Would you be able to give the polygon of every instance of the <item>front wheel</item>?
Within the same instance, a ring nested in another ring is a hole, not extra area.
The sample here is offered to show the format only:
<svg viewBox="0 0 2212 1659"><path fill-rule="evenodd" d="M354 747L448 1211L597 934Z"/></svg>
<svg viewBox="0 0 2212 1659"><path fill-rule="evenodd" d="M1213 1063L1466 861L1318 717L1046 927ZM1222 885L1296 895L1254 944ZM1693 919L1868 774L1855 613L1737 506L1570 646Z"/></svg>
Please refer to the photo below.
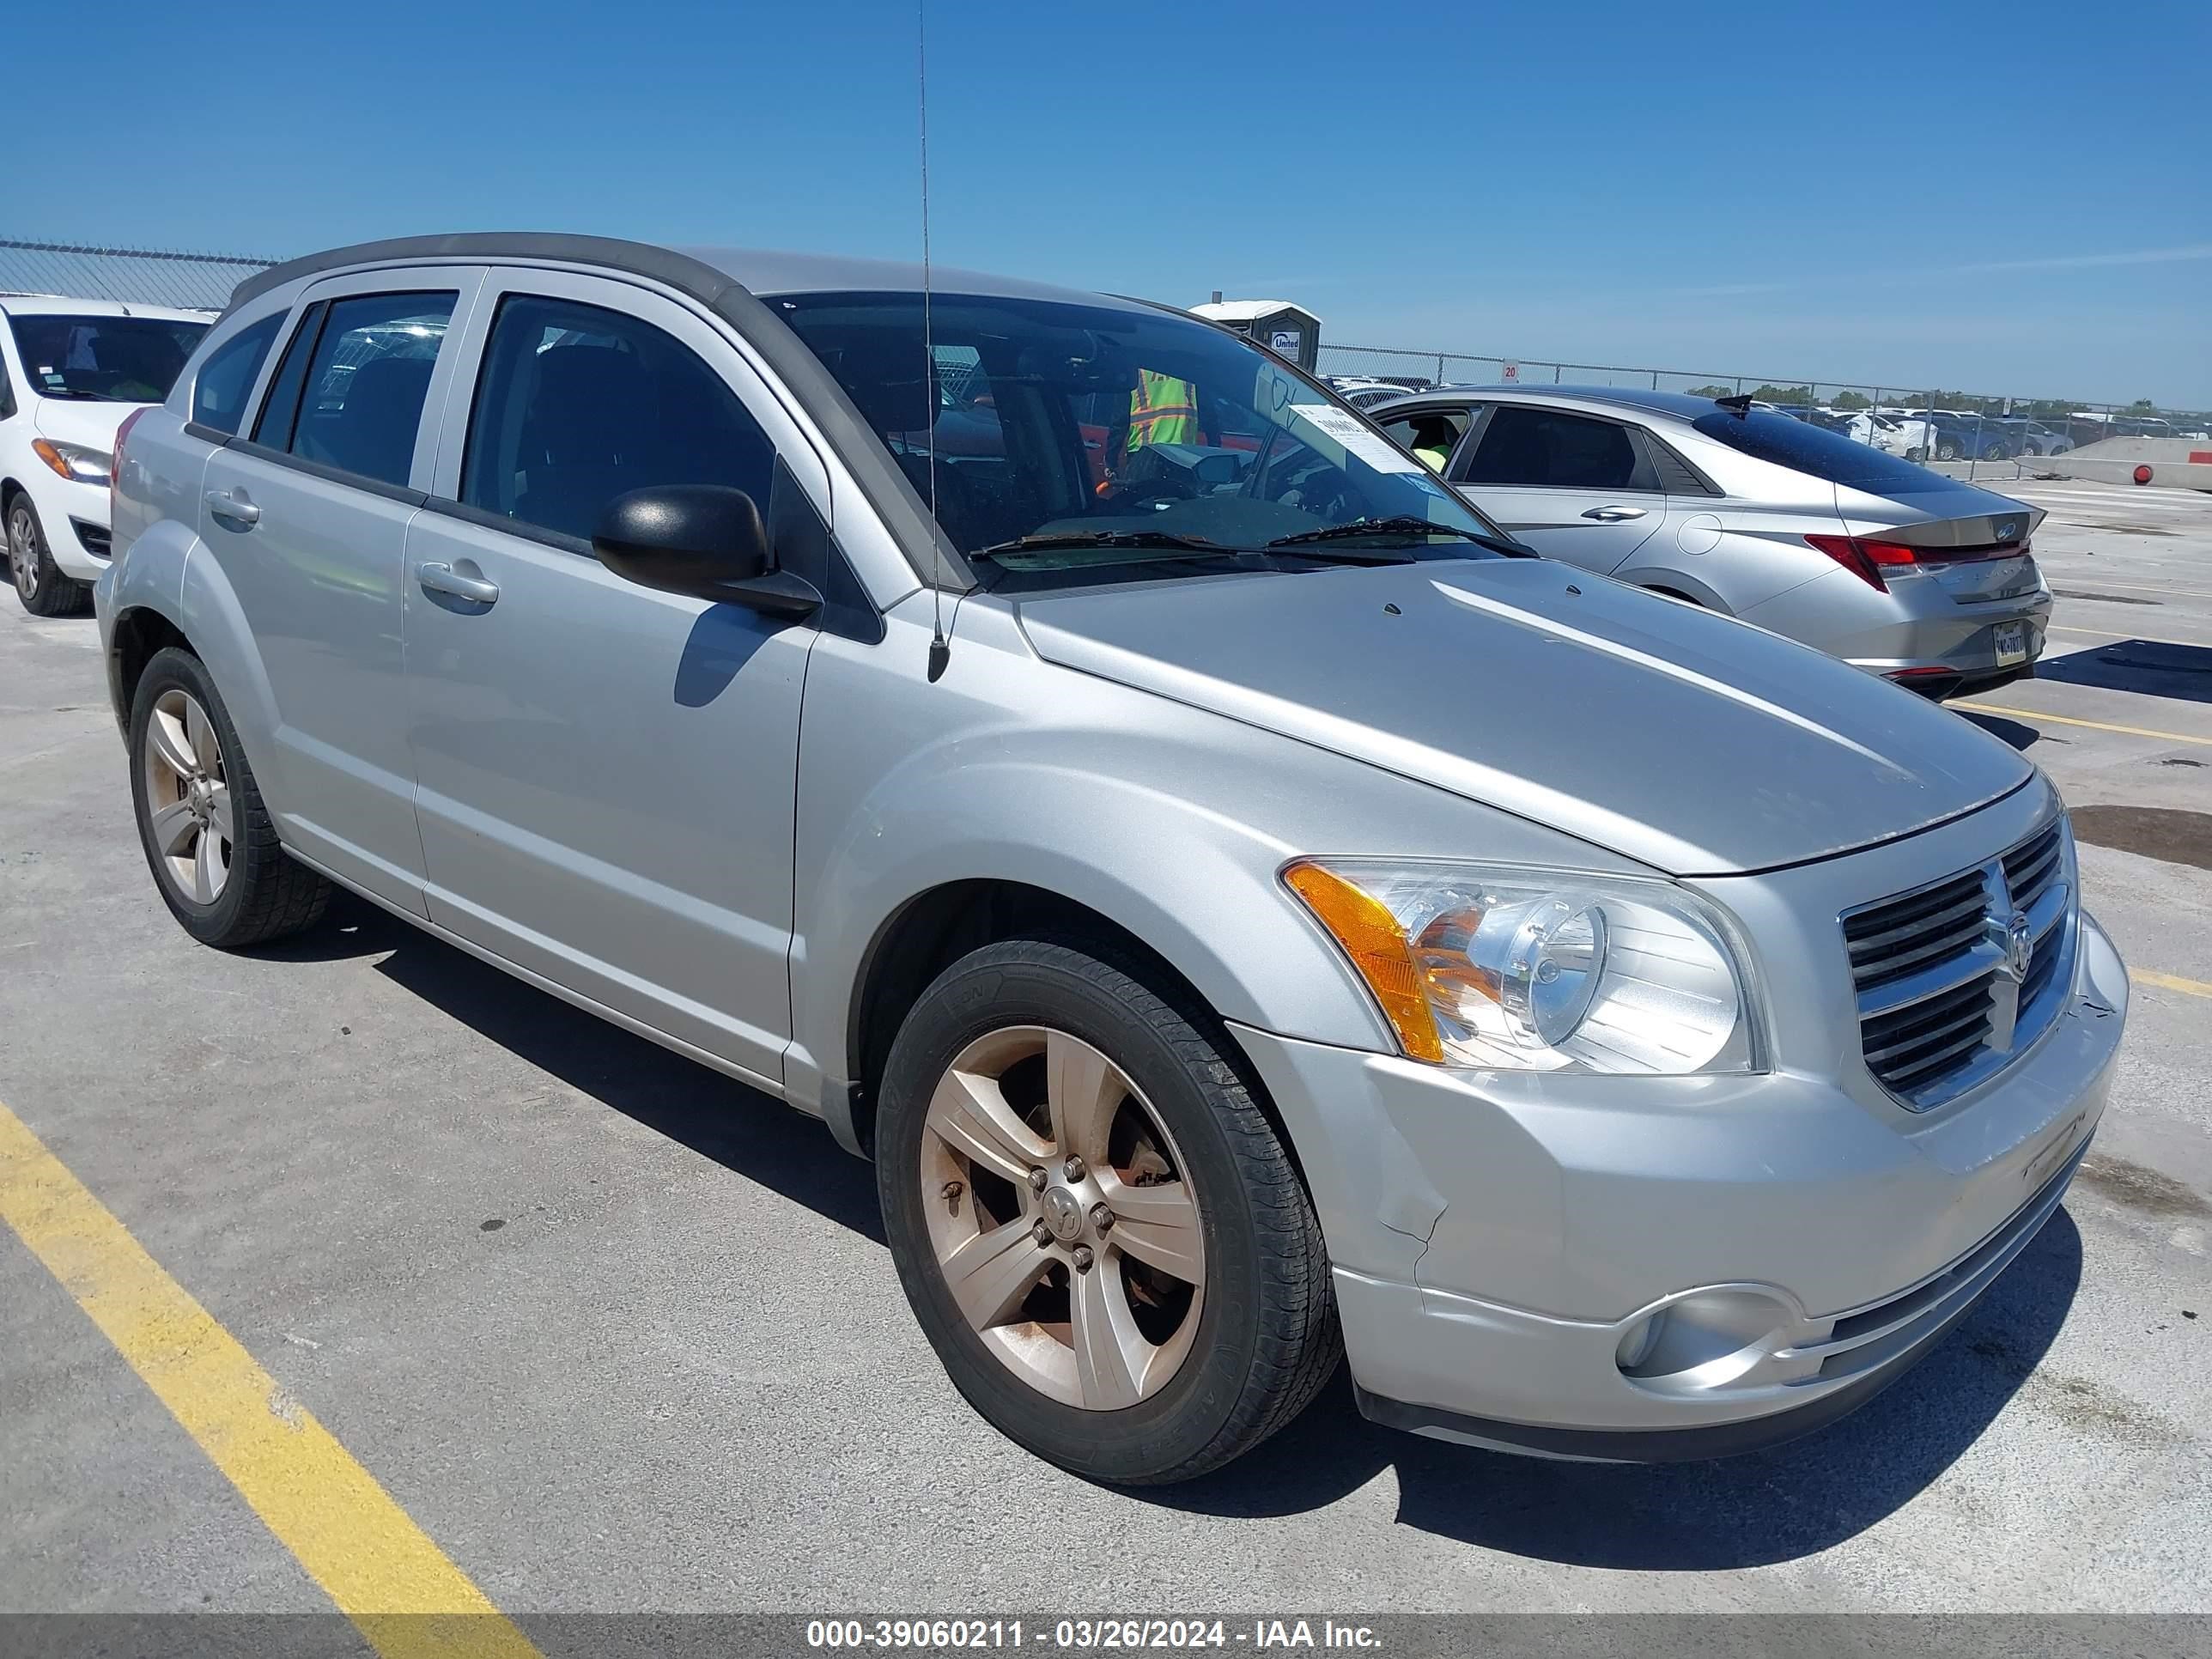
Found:
<svg viewBox="0 0 2212 1659"><path fill-rule="evenodd" d="M53 562L38 515L27 495L18 494L7 507L5 531L11 577L21 605L27 612L40 617L58 617L76 614L86 607L90 588L63 574Z"/></svg>
<svg viewBox="0 0 2212 1659"><path fill-rule="evenodd" d="M1227 1036L1212 1017L1112 951L1035 939L987 945L951 965L921 997L896 1036L883 1083L875 1153L887 1235L910 1305L957 1389L991 1424L1042 1457L1091 1478L1124 1484L1163 1484L1200 1475L1249 1450L1297 1416L1333 1372L1341 1352L1326 1254L1315 1212L1281 1140L1230 1059Z"/></svg>

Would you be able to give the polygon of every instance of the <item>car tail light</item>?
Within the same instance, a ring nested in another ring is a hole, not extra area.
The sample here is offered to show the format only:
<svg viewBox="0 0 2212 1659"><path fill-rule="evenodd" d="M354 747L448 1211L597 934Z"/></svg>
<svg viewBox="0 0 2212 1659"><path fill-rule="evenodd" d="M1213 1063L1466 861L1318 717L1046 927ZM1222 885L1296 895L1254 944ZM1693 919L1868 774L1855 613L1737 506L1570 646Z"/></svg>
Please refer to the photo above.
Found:
<svg viewBox="0 0 2212 1659"><path fill-rule="evenodd" d="M1883 568L1988 562L2031 556L2029 539L1966 547L1923 548L1892 541L1844 536L1808 534L1805 541L1879 590L1887 591Z"/></svg>
<svg viewBox="0 0 2212 1659"><path fill-rule="evenodd" d="M1808 534L1804 538L1808 544L1831 558L1878 591L1887 591L1881 568L1915 565L1920 559L1919 550L1904 544L1845 536Z"/></svg>
<svg viewBox="0 0 2212 1659"><path fill-rule="evenodd" d="M111 527L116 523L119 489L125 461L125 446L132 428L149 410L145 406L134 410L125 416L117 429L112 447L109 481L109 506Z"/></svg>

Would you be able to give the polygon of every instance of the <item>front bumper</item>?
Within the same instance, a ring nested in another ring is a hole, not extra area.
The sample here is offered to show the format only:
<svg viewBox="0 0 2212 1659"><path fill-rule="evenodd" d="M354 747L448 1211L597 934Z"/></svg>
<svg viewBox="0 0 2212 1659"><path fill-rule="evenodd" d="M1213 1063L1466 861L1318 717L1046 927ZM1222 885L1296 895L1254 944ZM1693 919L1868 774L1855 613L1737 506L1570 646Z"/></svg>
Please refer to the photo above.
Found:
<svg viewBox="0 0 2212 1659"><path fill-rule="evenodd" d="M1851 1409L1916 1364L1967 1311L2057 1208L2102 1112L2127 1003L2126 973L2107 937L2085 915L2069 1004L2034 1050L1980 1090L1923 1121L1869 1109L1864 1091L1786 1066L1745 1079L1550 1078L1460 1072L1238 1030L1291 1126L1322 1211L1351 1364L1368 1415L1421 1433L1553 1456L1631 1462L1728 1455L1797 1437ZM1329 1141L1325 1174L1299 1132L1309 1125Z"/></svg>
<svg viewBox="0 0 2212 1659"><path fill-rule="evenodd" d="M51 558L61 574L81 582L94 580L110 562L103 550L108 546L110 505L106 487L59 478L42 468L21 480L36 509Z"/></svg>

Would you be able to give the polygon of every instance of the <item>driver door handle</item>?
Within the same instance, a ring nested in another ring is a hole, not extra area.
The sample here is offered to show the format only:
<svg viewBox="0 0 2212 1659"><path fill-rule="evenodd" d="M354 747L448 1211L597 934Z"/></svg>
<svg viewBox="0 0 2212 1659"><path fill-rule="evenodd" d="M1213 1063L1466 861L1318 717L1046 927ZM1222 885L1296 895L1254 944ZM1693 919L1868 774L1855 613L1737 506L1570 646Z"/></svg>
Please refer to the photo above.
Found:
<svg viewBox="0 0 2212 1659"><path fill-rule="evenodd" d="M500 590L496 584L483 578L462 574L445 562L424 562L417 567L416 576L421 586L426 591L443 593L488 606L498 600Z"/></svg>
<svg viewBox="0 0 2212 1659"><path fill-rule="evenodd" d="M1648 510L1644 507L1621 505L1609 505L1588 509L1580 515L1584 519L1610 523L1632 520L1645 516Z"/></svg>
<svg viewBox="0 0 2212 1659"><path fill-rule="evenodd" d="M210 490L205 493L204 501L210 512L217 516L249 527L258 524L261 510L241 492L232 490Z"/></svg>

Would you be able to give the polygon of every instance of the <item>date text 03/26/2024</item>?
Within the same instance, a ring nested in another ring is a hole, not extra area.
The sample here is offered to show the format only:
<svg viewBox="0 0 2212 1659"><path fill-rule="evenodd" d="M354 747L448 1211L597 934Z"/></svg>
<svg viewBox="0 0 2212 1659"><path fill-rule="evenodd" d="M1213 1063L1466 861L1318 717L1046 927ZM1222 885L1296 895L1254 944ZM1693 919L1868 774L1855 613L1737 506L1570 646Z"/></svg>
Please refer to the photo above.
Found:
<svg viewBox="0 0 2212 1659"><path fill-rule="evenodd" d="M1000 1618L830 1619L809 1620L805 1634L808 1647L824 1650L930 1650L1047 1646L1063 1650L1178 1650L1210 1648L1376 1650L1381 1643L1370 1626L1325 1619L1253 1619L1234 1623L1222 1619L1128 1618L1042 1620Z"/></svg>

